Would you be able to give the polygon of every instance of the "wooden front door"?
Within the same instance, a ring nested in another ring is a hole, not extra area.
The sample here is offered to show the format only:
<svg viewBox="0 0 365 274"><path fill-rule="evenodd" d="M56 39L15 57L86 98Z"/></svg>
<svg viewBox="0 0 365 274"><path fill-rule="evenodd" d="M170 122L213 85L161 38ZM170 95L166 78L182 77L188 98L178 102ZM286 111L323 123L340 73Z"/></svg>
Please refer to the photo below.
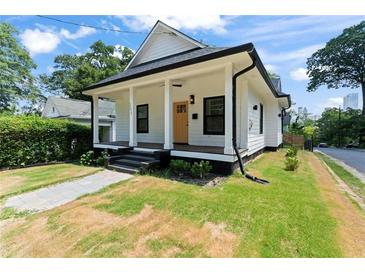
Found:
<svg viewBox="0 0 365 274"><path fill-rule="evenodd" d="M185 102L175 102L174 105L174 117L173 121L174 133L174 143L188 143L188 103L187 101Z"/></svg>

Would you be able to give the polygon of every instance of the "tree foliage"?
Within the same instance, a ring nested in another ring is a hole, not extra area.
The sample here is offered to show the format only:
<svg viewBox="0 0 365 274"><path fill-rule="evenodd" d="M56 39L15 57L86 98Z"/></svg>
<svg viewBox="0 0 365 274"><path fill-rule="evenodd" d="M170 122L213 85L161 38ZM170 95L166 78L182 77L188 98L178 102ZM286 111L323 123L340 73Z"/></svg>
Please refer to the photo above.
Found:
<svg viewBox="0 0 365 274"><path fill-rule="evenodd" d="M41 80L44 87L48 92L62 94L77 99L86 99L85 96L80 93L83 89L92 84L123 71L126 66L134 54L129 48L125 47L117 48L113 46L105 44L100 40L92 44L89 51L82 55L73 55L65 54L57 56L54 61L55 62L54 71L51 75L41 74Z"/></svg>
<svg viewBox="0 0 365 274"><path fill-rule="evenodd" d="M307 61L307 68L310 81L307 88L308 91L315 91L320 85L326 85L329 89L343 87L356 88L360 86L362 87L363 97L363 113L365 116L365 21L363 21L359 24L351 27L344 30L342 34L337 37L330 40L324 48L320 49L311 56Z"/></svg>
<svg viewBox="0 0 365 274"><path fill-rule="evenodd" d="M338 108L329 108L322 113L321 118L316 121L316 126L319 128L316 132L316 139L320 142L325 142L331 145L338 145L339 139L340 134L340 146L343 146L352 142L356 142L363 143L360 139L364 134L365 122L365 117L361 115L361 110L348 109L345 111L341 110L340 114Z"/></svg>
<svg viewBox="0 0 365 274"><path fill-rule="evenodd" d="M35 83L35 79L31 70L36 68L36 64L35 64L27 51L18 43L17 38L18 33L14 27L7 23L0 23L0 112L14 112L16 102L20 99L35 100L39 94L39 91Z"/></svg>

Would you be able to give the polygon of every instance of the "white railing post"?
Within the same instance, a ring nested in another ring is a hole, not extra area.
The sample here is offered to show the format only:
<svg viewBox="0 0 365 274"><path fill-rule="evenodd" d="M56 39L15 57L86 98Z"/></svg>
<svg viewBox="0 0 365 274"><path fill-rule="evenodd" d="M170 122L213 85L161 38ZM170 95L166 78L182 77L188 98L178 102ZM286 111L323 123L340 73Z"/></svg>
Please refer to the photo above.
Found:
<svg viewBox="0 0 365 274"><path fill-rule="evenodd" d="M232 84L233 68L232 63L228 63L225 67L225 138L224 153L227 154L233 154L232 133Z"/></svg>
<svg viewBox="0 0 365 274"><path fill-rule="evenodd" d="M171 149L173 148L172 137L172 126L173 128L172 119L172 98L171 94L172 92L170 79L165 79L164 92L164 149Z"/></svg>
<svg viewBox="0 0 365 274"><path fill-rule="evenodd" d="M129 146L133 146L131 147L137 146L136 129L136 115L135 96L135 91L134 87L130 87L129 90Z"/></svg>
<svg viewBox="0 0 365 274"><path fill-rule="evenodd" d="M93 143L99 143L99 97L96 95L95 95L91 98L93 98L93 111L92 115L93 123Z"/></svg>

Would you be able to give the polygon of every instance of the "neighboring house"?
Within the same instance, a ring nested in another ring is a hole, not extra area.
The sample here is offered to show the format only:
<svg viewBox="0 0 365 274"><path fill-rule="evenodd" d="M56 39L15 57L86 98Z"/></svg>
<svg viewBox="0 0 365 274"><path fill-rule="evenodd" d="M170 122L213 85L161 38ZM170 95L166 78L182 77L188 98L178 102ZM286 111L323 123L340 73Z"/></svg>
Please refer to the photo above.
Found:
<svg viewBox="0 0 365 274"><path fill-rule="evenodd" d="M189 161L208 160L212 163L214 172L230 174L237 165L239 157L246 160L267 149L274 150L282 144L282 114L284 109L290 107L290 97L278 88L279 83L274 84L270 79L252 43L231 47L214 47L208 46L158 21L141 45L127 67L125 71L90 86L82 93L93 97L93 124L94 148L115 150L120 155L115 157L111 167L133 172L135 168L163 159L185 159ZM98 98L107 98L116 102L116 134L111 142L103 142L99 138L98 128L100 107Z"/></svg>
<svg viewBox="0 0 365 274"><path fill-rule="evenodd" d="M282 111L281 115L282 119L282 123L281 127L282 129L282 133L284 133L288 131L289 130L290 120L291 122L291 117L290 113L286 112L287 111ZM271 78L271 80L276 90L280 93L282 93L282 88L281 81L280 77L276 77L278 78Z"/></svg>
<svg viewBox="0 0 365 274"><path fill-rule="evenodd" d="M89 101L85 101L67 98L62 98L54 96L47 97L47 101L42 112L42 117L51 118L60 118L72 120L78 123L90 125L91 123L91 104ZM109 101L99 100L99 140L103 142L109 142L113 140L113 134L115 134L115 103Z"/></svg>

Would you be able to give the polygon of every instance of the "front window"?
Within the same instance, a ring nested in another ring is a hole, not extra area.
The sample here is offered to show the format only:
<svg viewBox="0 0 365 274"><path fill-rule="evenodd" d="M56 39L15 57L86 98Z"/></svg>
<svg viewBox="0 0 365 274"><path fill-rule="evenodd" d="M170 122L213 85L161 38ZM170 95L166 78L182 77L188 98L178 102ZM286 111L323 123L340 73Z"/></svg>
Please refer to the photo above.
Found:
<svg viewBox="0 0 365 274"><path fill-rule="evenodd" d="M137 108L137 133L148 133L148 104L144 104L146 105L138 105Z"/></svg>
<svg viewBox="0 0 365 274"><path fill-rule="evenodd" d="M224 113L225 112L224 105L224 96L220 96L216 97L204 98L204 134L209 135L224 135L225 131L224 118L225 120Z"/></svg>

